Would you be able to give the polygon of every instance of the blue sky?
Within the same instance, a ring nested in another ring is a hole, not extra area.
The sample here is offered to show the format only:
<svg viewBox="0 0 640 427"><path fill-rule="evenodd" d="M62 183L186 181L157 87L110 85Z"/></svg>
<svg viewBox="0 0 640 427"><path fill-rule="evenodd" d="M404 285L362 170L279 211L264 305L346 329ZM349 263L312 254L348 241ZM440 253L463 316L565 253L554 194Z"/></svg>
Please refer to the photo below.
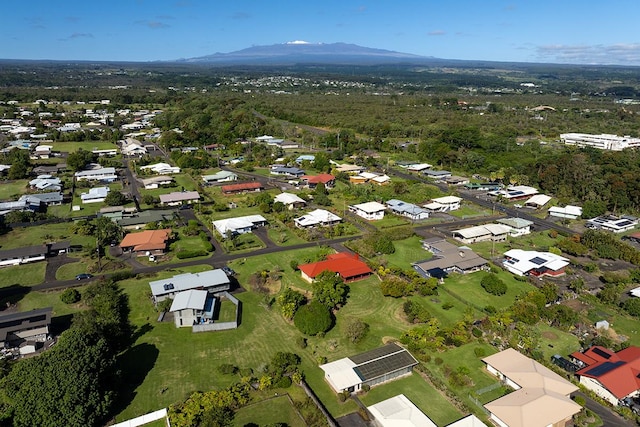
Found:
<svg viewBox="0 0 640 427"><path fill-rule="evenodd" d="M543 0L511 1L477 0L321 0L109 0L105 1L77 0L31 0L11 2L3 7L0 29L0 58L23 59L141 61L170 60L208 55L217 52L230 52L256 45L267 45L302 40L313 43L342 42L427 56L452 59L563 63L640 65L640 34L637 30L640 13L640 0Z"/></svg>

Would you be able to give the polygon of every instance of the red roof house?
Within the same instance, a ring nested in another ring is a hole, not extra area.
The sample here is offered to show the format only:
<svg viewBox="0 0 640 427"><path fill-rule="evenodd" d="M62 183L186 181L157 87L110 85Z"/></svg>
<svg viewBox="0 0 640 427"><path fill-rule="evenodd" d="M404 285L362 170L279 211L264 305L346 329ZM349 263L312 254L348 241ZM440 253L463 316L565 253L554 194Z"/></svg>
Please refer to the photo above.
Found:
<svg viewBox="0 0 640 427"><path fill-rule="evenodd" d="M365 278L372 274L372 271L365 262L361 261L357 254L344 253L330 254L325 261L301 265L299 267L303 279L311 283L320 273L327 271L331 271L339 275L346 282L350 282Z"/></svg>
<svg viewBox="0 0 640 427"><path fill-rule="evenodd" d="M584 367L575 373L580 377L580 383L615 406L624 398L638 395L640 388L640 347L631 346L617 352L598 346L592 346L583 353L577 352L570 356Z"/></svg>
<svg viewBox="0 0 640 427"><path fill-rule="evenodd" d="M167 247L167 243L172 230L170 229L163 229L161 230L147 230L140 232L130 233L126 235L119 245L123 251L127 251L141 255L139 256L150 254L160 254L165 252Z"/></svg>
<svg viewBox="0 0 640 427"><path fill-rule="evenodd" d="M247 183L242 183L226 185L222 186L221 189L223 194L231 194L247 192L259 192L264 188L260 182L245 182Z"/></svg>
<svg viewBox="0 0 640 427"><path fill-rule="evenodd" d="M319 183L323 183L327 187L333 187L335 183L335 178L333 175L324 173L325 174L313 175L305 175L300 178L305 181L309 188L315 188Z"/></svg>

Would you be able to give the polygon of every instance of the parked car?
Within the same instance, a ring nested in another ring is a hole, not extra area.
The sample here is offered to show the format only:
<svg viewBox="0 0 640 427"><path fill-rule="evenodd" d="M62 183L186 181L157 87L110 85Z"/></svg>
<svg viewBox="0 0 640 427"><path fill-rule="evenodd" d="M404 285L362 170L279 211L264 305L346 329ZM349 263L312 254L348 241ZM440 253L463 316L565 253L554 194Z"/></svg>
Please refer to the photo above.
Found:
<svg viewBox="0 0 640 427"><path fill-rule="evenodd" d="M76 276L76 280L80 280L89 279L93 277L93 275L88 273L81 273Z"/></svg>
<svg viewBox="0 0 640 427"><path fill-rule="evenodd" d="M226 275L229 276L233 276L237 273L234 270L227 266L220 267Z"/></svg>

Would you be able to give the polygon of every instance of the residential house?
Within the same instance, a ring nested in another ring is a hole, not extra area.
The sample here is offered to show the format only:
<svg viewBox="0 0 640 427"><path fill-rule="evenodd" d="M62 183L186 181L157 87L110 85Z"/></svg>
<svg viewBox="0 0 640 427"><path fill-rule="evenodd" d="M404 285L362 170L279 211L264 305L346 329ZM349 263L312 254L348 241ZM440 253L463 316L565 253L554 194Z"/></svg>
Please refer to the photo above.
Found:
<svg viewBox="0 0 640 427"><path fill-rule="evenodd" d="M481 257L472 250L466 246L458 247L440 238L425 239L422 243L424 248L433 254L432 258L428 260L412 263L413 268L423 277L434 277L442 279L452 272L456 273L465 274L487 269L488 267L488 261Z"/></svg>
<svg viewBox="0 0 640 427"><path fill-rule="evenodd" d="M311 155L305 154L307 155L301 155L296 158L295 161L296 164L301 164L306 161L309 162L313 163L315 160L315 155Z"/></svg>
<svg viewBox="0 0 640 427"><path fill-rule="evenodd" d="M411 203L405 202L401 200L395 199L391 199L386 202L386 206L392 213L406 217L414 221L426 219L429 217L429 212L425 209Z"/></svg>
<svg viewBox="0 0 640 427"><path fill-rule="evenodd" d="M511 348L481 359L486 363L487 372L499 378L504 384L516 390L483 406L489 413L489 418L500 427L563 427L583 408L570 398L570 394L578 390L576 386L536 361L525 356Z"/></svg>
<svg viewBox="0 0 640 427"><path fill-rule="evenodd" d="M324 184L325 188L329 189L334 187L335 183L335 176L328 174L320 174L316 175L305 175L301 177L301 179L304 185L311 189L315 189L318 184L320 183Z"/></svg>
<svg viewBox="0 0 640 427"><path fill-rule="evenodd" d="M38 212L42 211L42 205L39 200L31 199L22 199L17 201L4 202L0 202L0 215L4 215L10 212L15 211L27 211Z"/></svg>
<svg viewBox="0 0 640 427"><path fill-rule="evenodd" d="M358 174L364 171L366 167L350 164L336 164L334 163L335 168L338 173L342 172L346 173L350 175Z"/></svg>
<svg viewBox="0 0 640 427"><path fill-rule="evenodd" d="M361 172L360 174L354 175L349 176L350 183L355 184L359 184L370 183L378 185L386 185L390 183L390 177L385 174L380 174L369 172Z"/></svg>
<svg viewBox="0 0 640 427"><path fill-rule="evenodd" d="M407 170L415 172L422 172L432 167L432 165L424 163L412 163L414 164L407 165L406 168Z"/></svg>
<svg viewBox="0 0 640 427"><path fill-rule="evenodd" d="M453 237L466 244L470 244L485 241L490 241L499 242L506 241L510 231L510 228L501 224L486 224L482 225L456 230L452 232Z"/></svg>
<svg viewBox="0 0 640 427"><path fill-rule="evenodd" d="M299 265L298 267L304 280L310 283L321 273L325 271L330 271L335 273L341 277L345 282L351 282L365 278L369 276L373 273L366 263L362 261L357 254L343 253L329 254L325 260L308 264Z"/></svg>
<svg viewBox="0 0 640 427"><path fill-rule="evenodd" d="M451 175L453 176L446 177L442 179L442 181L449 185L458 186L462 186L467 184L471 181L467 177L455 176Z"/></svg>
<svg viewBox="0 0 640 427"><path fill-rule="evenodd" d="M564 207L553 206L548 209L548 212L550 216L558 217L563 218L572 219L574 220L578 218L582 215L582 208L578 206L568 205Z"/></svg>
<svg viewBox="0 0 640 427"><path fill-rule="evenodd" d="M34 150L32 156L31 154L31 158L35 160L40 159L49 159L52 153L52 150L53 146L49 145L38 145Z"/></svg>
<svg viewBox="0 0 640 427"><path fill-rule="evenodd" d="M44 342L47 338L49 334L49 328L51 324L52 311L52 307L38 309L22 312L18 312L6 314L0 316L0 346L4 348L11 347L15 347L26 341L37 342Z"/></svg>
<svg viewBox="0 0 640 427"><path fill-rule="evenodd" d="M367 407L367 409L372 416L376 427L437 427L437 425L403 394L400 394Z"/></svg>
<svg viewBox="0 0 640 427"><path fill-rule="evenodd" d="M91 188L88 192L84 192L80 195L82 203L98 203L103 202L110 191L110 188L105 186L106 187L99 187Z"/></svg>
<svg viewBox="0 0 640 427"><path fill-rule="evenodd" d="M270 174L275 175L295 178L299 178L305 175L305 171L296 167L277 166L270 168Z"/></svg>
<svg viewBox="0 0 640 427"><path fill-rule="evenodd" d="M361 217L368 220L378 220L383 219L386 208L383 204L373 201L349 206L349 211L352 212Z"/></svg>
<svg viewBox="0 0 640 427"><path fill-rule="evenodd" d="M161 205L172 206L178 206L178 205L195 203L199 202L200 198L200 194L196 191L182 191L180 192L174 192L160 195L159 197Z"/></svg>
<svg viewBox="0 0 640 427"><path fill-rule="evenodd" d="M116 148L112 149L91 150L93 151L91 152L99 157L112 157L117 156L118 152Z"/></svg>
<svg viewBox="0 0 640 427"><path fill-rule="evenodd" d="M112 216L111 217L114 221L125 230L131 230L144 228L146 225L151 223L158 224L162 222L168 222L174 220L176 215L176 209L160 210L153 210L147 210L133 213L127 213L125 209L120 215Z"/></svg>
<svg viewBox="0 0 640 427"><path fill-rule="evenodd" d="M497 191L503 188L501 183L495 182L482 182L478 183L470 183L464 184L465 189L469 190L484 191Z"/></svg>
<svg viewBox="0 0 640 427"><path fill-rule="evenodd" d="M551 199L551 197L543 194L536 194L531 197L527 200L525 201L524 206L529 207L536 209L541 208L548 203Z"/></svg>
<svg viewBox="0 0 640 427"><path fill-rule="evenodd" d="M160 175L164 175L177 174L181 172L180 168L176 166L171 166L170 164L161 162L155 164L140 166L140 171L148 171Z"/></svg>
<svg viewBox="0 0 640 427"><path fill-rule="evenodd" d="M30 188L39 191L61 191L62 187L62 183L60 179L46 174L44 175L39 175L34 179L29 181Z"/></svg>
<svg viewBox="0 0 640 427"><path fill-rule="evenodd" d="M212 323L217 301L215 297L204 290L190 289L192 290L183 291L176 294L169 311L174 314L175 327L190 327L196 324Z"/></svg>
<svg viewBox="0 0 640 427"><path fill-rule="evenodd" d="M107 183L116 181L118 177L116 173L116 169L112 167L103 167L99 165L94 165L88 169L81 171L75 173L75 177L76 181L96 181L103 182Z"/></svg>
<svg viewBox="0 0 640 427"><path fill-rule="evenodd" d="M587 220L585 227L593 229L599 229L616 233L620 233L629 231L635 228L638 222L637 218L629 216L625 216L619 217L611 215L605 215Z"/></svg>
<svg viewBox="0 0 640 427"><path fill-rule="evenodd" d="M158 188L172 185L175 181L173 177L167 176L153 176L155 177L145 178L140 180L145 189L156 189Z"/></svg>
<svg viewBox="0 0 640 427"><path fill-rule="evenodd" d="M428 178L432 179L436 181L440 181L450 177L453 175L450 171L442 170L424 169L421 173Z"/></svg>
<svg viewBox="0 0 640 427"><path fill-rule="evenodd" d="M249 215L245 216L218 220L213 221L213 226L222 238L226 238L230 233L233 235L249 233L256 228L267 224L267 220L261 215Z"/></svg>
<svg viewBox="0 0 640 427"><path fill-rule="evenodd" d="M259 192L264 189L263 185L257 181L249 182L227 185L222 186L221 189L222 193L226 195L242 193L255 192Z"/></svg>
<svg viewBox="0 0 640 427"><path fill-rule="evenodd" d="M411 374L413 367L418 364L417 360L405 349L394 343L390 343L382 347L374 349L364 353L320 365L325 374L325 379L336 393L347 392L353 393L361 390L363 385L373 386L397 379Z"/></svg>
<svg viewBox="0 0 640 427"><path fill-rule="evenodd" d="M0 267L17 265L45 260L46 258L67 252L70 246L70 242L64 241L65 242L50 243L34 246L24 247L0 251Z"/></svg>
<svg viewBox="0 0 640 427"><path fill-rule="evenodd" d="M581 368L576 373L582 385L615 406L627 398L640 396L640 379L637 375L640 371L640 347L630 346L617 352L600 346L593 346L582 352L575 352L571 354L572 360Z"/></svg>
<svg viewBox="0 0 640 427"><path fill-rule="evenodd" d="M509 217L511 218L502 218L495 221L510 228L509 232L510 236L514 237L518 237L523 235L530 234L533 222L525 219L519 218Z"/></svg>
<svg viewBox="0 0 640 427"><path fill-rule="evenodd" d="M202 176L203 181L207 184L212 184L224 182L229 182L238 180L238 175L233 172L223 170L214 174L206 175Z"/></svg>
<svg viewBox="0 0 640 427"><path fill-rule="evenodd" d="M565 274L565 267L570 264L568 259L558 255L548 252L528 251L520 249L512 249L504 253L505 259L502 264L507 270L519 276L529 276L539 277L546 276L557 277Z"/></svg>
<svg viewBox="0 0 640 427"><path fill-rule="evenodd" d="M297 218L294 219L294 224L299 228L312 228L316 226L329 226L334 225L342 221L340 217L327 210L321 209L317 209Z"/></svg>
<svg viewBox="0 0 640 427"><path fill-rule="evenodd" d="M214 294L229 290L231 286L228 276L220 269L215 269L197 273L187 273L176 275L170 278L153 281L149 283L153 299L156 304L166 299L174 299L177 293L193 289L198 290L204 290Z"/></svg>
<svg viewBox="0 0 640 427"><path fill-rule="evenodd" d="M139 157L147 154L147 150L145 146L139 141L135 139L131 138L127 138L120 142L121 151L124 156Z"/></svg>
<svg viewBox="0 0 640 427"><path fill-rule="evenodd" d="M445 196L438 198L432 199L431 202L423 206L426 209L431 212L446 212L460 209L461 205L462 198L455 196Z"/></svg>
<svg viewBox="0 0 640 427"><path fill-rule="evenodd" d="M34 205L38 204L46 206L61 205L63 202L63 195L59 191L57 192L37 193L26 195L21 196L18 201L26 200L29 203Z"/></svg>
<svg viewBox="0 0 640 427"><path fill-rule="evenodd" d="M133 253L137 256L162 255L166 252L172 229L162 229L160 230L146 230L141 232L129 233L125 235L125 236L119 245L123 252Z"/></svg>
<svg viewBox="0 0 640 427"><path fill-rule="evenodd" d="M274 203L277 202L284 204L290 210L303 207L306 205L306 201L294 194L290 193L280 193L274 197Z"/></svg>
<svg viewBox="0 0 640 427"><path fill-rule="evenodd" d="M532 187L528 186L521 185L519 186L509 186L505 189L490 191L488 194L493 196L500 197L507 200L512 201L522 200L527 199L536 194L538 194L538 190Z"/></svg>

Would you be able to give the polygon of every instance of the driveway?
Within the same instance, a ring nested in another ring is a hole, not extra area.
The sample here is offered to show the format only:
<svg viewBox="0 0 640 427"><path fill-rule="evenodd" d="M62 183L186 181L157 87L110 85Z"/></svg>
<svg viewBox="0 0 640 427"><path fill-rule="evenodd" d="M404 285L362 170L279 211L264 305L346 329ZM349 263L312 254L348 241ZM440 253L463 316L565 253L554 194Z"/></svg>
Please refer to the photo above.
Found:
<svg viewBox="0 0 640 427"><path fill-rule="evenodd" d="M576 392L573 396L582 396L586 402L586 407L598 415L602 419L604 427L621 427L625 426L634 427L638 425L636 423L625 419L607 407L602 405L584 394L580 392Z"/></svg>

